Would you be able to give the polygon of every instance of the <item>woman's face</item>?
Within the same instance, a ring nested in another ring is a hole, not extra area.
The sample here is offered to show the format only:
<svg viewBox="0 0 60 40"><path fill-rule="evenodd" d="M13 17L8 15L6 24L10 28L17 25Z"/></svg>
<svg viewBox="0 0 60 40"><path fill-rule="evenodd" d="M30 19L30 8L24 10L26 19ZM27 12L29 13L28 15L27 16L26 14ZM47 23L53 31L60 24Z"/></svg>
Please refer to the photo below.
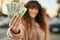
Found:
<svg viewBox="0 0 60 40"><path fill-rule="evenodd" d="M29 10L28 11L31 18L35 18L37 16L38 12L38 8L29 8Z"/></svg>

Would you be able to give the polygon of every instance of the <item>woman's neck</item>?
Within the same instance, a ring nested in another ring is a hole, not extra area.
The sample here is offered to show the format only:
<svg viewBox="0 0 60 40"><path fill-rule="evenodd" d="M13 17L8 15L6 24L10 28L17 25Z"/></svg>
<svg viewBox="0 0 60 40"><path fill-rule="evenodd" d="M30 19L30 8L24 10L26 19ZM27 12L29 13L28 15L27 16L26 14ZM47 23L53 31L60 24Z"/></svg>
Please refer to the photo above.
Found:
<svg viewBox="0 0 60 40"><path fill-rule="evenodd" d="M35 22L35 18L31 18L31 21L34 22Z"/></svg>

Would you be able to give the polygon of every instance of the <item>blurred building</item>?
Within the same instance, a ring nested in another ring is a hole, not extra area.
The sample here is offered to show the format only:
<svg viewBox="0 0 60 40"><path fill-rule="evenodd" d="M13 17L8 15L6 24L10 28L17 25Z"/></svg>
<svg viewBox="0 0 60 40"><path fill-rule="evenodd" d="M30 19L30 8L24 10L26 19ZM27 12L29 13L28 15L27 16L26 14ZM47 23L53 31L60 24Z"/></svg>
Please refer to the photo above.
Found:
<svg viewBox="0 0 60 40"><path fill-rule="evenodd" d="M3 0L0 0L0 13L2 10L2 4Z"/></svg>
<svg viewBox="0 0 60 40"><path fill-rule="evenodd" d="M14 0L0 0L0 12L6 14L7 14L6 11L6 4L12 2Z"/></svg>
<svg viewBox="0 0 60 40"><path fill-rule="evenodd" d="M60 18L60 0L57 0L58 8L57 13L57 17Z"/></svg>

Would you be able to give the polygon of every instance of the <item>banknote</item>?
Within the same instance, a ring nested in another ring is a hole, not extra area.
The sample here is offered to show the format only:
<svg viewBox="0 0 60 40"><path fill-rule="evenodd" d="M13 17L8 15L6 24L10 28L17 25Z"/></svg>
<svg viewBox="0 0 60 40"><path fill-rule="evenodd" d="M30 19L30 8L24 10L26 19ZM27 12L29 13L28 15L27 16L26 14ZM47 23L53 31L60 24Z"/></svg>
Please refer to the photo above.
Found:
<svg viewBox="0 0 60 40"><path fill-rule="evenodd" d="M20 17L24 17L23 16L27 10L27 7L26 9L22 3L20 3L14 2L6 5L7 7L8 15L10 19L16 14Z"/></svg>

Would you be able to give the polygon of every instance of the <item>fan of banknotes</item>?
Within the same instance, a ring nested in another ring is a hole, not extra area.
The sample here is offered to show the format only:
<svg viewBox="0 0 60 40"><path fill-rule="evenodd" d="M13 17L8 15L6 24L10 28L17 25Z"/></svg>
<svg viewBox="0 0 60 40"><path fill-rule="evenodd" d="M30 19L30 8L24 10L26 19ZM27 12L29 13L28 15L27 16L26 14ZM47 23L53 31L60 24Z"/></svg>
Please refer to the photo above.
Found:
<svg viewBox="0 0 60 40"><path fill-rule="evenodd" d="M8 4L6 5L7 9L8 15L10 19L16 14L20 17L22 17L25 13L27 9L26 9L22 3L13 2L13 3Z"/></svg>

